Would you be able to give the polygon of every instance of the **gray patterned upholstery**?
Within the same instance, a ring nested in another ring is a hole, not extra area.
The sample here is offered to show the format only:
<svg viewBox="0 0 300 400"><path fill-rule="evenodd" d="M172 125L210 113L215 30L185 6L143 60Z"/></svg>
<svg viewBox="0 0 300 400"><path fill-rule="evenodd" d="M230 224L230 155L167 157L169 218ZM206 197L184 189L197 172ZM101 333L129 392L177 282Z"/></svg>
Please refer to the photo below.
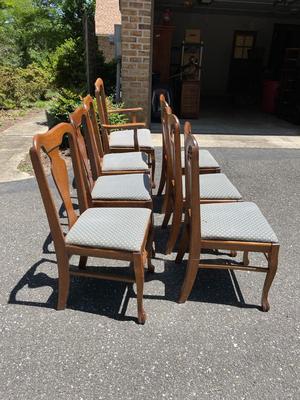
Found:
<svg viewBox="0 0 300 400"><path fill-rule="evenodd" d="M236 203L210 204L201 204L201 235L203 239L210 239L236 241L256 242L277 243L278 240L274 232L261 212L254 202L237 202Z"/></svg>
<svg viewBox="0 0 300 400"><path fill-rule="evenodd" d="M103 176L99 177L95 183L94 187L91 194L93 199L106 200L110 199L113 200L151 200L151 194L150 176L146 174L129 174L127 175L119 175Z"/></svg>
<svg viewBox="0 0 300 400"><path fill-rule="evenodd" d="M218 168L219 166L218 162L217 162L208 150L203 149L199 149L199 167L204 168ZM182 150L181 155L181 159L182 167L184 167L185 163L185 157L184 150Z"/></svg>
<svg viewBox="0 0 300 400"><path fill-rule="evenodd" d="M213 200L222 199L238 200L242 198L241 194L239 192L235 187L230 181L225 174L218 173L216 174L203 174L199 175L200 185L200 195L202 199L209 199ZM184 199L186 194L185 191L185 176L183 176L183 193Z"/></svg>
<svg viewBox="0 0 300 400"><path fill-rule="evenodd" d="M140 152L125 152L123 153L113 153L105 154L103 158L102 170L105 172L107 171L126 170L148 170L149 168L147 162L147 154Z"/></svg>
<svg viewBox="0 0 300 400"><path fill-rule="evenodd" d="M109 145L112 147L134 147L134 131L132 130L123 130L121 131L117 131L111 132L109 141ZM138 142L140 147L152 148L154 147L152 142L151 133L149 129L138 129Z"/></svg>
<svg viewBox="0 0 300 400"><path fill-rule="evenodd" d="M72 227L66 236L66 244L78 245L96 248L124 250L125 251L140 251L145 235L146 230L151 216L151 210L142 208L90 208L83 213Z"/></svg>

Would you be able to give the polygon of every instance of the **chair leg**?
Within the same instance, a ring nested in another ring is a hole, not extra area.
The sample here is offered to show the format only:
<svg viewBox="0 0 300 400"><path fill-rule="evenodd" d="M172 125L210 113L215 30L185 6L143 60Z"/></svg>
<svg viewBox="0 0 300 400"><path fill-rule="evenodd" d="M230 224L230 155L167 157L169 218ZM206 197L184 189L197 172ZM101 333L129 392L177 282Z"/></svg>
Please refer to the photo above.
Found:
<svg viewBox="0 0 300 400"><path fill-rule="evenodd" d="M163 154L162 159L162 163L161 174L159 186L157 194L159 197L162 193L166 182L165 173L166 167L165 162L165 158Z"/></svg>
<svg viewBox="0 0 300 400"><path fill-rule="evenodd" d="M172 194L170 184L166 178L165 176L166 183L165 181L165 193L163 198L163 202L162 206L161 211L162 214L166 212L169 199Z"/></svg>
<svg viewBox="0 0 300 400"><path fill-rule="evenodd" d="M180 296L178 302L179 303L185 303L188 298L190 294L194 284L197 274L199 266L199 261L194 259L193 260L189 259L185 276L183 284L182 284Z"/></svg>
<svg viewBox="0 0 300 400"><path fill-rule="evenodd" d="M153 220L153 212L151 217L152 221L151 222L151 226L149 231L146 245L147 255L147 260L148 270L151 274L152 273L155 271L155 268L153 264L152 263L152 257L155 257L155 252L153 248L154 237Z"/></svg>
<svg viewBox="0 0 300 400"><path fill-rule="evenodd" d="M143 307L143 298L144 276L144 268L141 254L134 254L134 270L136 283L137 293L137 304L138 318L138 322L143 325L146 321L147 317Z"/></svg>
<svg viewBox="0 0 300 400"><path fill-rule="evenodd" d="M188 233L188 229L185 223L183 233L180 243L179 248L175 261L175 263L181 263L186 252L188 247L188 238L189 240Z"/></svg>
<svg viewBox="0 0 300 400"><path fill-rule="evenodd" d="M165 214L162 225L162 229L163 229L167 228L169 221L171 217L171 215L173 211L173 207L172 203L173 203L172 199L169 197L167 200L166 208L165 213Z"/></svg>
<svg viewBox="0 0 300 400"><path fill-rule="evenodd" d="M151 162L151 168L152 184L152 188L155 188L156 187L155 182L155 169L156 165L155 154L154 149L153 152L152 150L150 154Z"/></svg>
<svg viewBox="0 0 300 400"><path fill-rule="evenodd" d="M278 261L279 245L273 245L269 254L268 265L268 271L265 280L262 295L262 310L265 312L269 311L270 307L268 299L268 294L273 281L277 271Z"/></svg>
<svg viewBox="0 0 300 400"><path fill-rule="evenodd" d="M248 266L249 264L249 253L248 251L244 251L243 256L243 264L244 266Z"/></svg>
<svg viewBox="0 0 300 400"><path fill-rule="evenodd" d="M69 292L70 279L69 266L69 261L67 257L63 256L64 257L59 257L57 258L58 266L58 295L57 310L61 310L65 309Z"/></svg>
<svg viewBox="0 0 300 400"><path fill-rule="evenodd" d="M79 264L78 265L79 269L84 269L82 270L86 269L86 266L88 258L87 256L80 256Z"/></svg>
<svg viewBox="0 0 300 400"><path fill-rule="evenodd" d="M170 254L172 251L175 245L177 238L179 234L182 220L182 206L180 205L174 207L172 223L170 233L167 244L166 249L166 254Z"/></svg>

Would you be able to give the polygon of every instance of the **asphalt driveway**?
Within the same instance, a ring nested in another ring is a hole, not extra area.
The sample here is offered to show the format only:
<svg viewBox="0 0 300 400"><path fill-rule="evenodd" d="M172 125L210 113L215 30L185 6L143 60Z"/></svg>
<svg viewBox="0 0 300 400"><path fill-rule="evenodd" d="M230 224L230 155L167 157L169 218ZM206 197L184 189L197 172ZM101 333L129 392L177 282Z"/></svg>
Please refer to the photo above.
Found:
<svg viewBox="0 0 300 400"><path fill-rule="evenodd" d="M156 212L156 239L157 257L154 261L157 273L147 277L145 288L145 306L149 319L143 327L135 323L136 305L133 288L121 283L76 278L72 280L68 308L59 312L55 311L57 284L57 270L47 223L39 192L34 179L0 184L0 242L1 252L0 295L0 400L25 399L85 400L96 399L166 399L170 400L201 399L299 399L299 324L300 186L300 150L215 149L211 150L228 176L247 200L257 202L279 238L281 245L279 270L270 293L271 311L263 314L258 308L264 276L260 274L237 272L231 275L226 271L200 271L189 302L182 305L176 303L186 264L178 265L173 262L175 254L168 257L163 254L167 233L159 228L163 216ZM116 263L100 259L100 265L116 268ZM259 257L255 261L259 263L264 260ZM156 201L157 211L160 204Z"/></svg>

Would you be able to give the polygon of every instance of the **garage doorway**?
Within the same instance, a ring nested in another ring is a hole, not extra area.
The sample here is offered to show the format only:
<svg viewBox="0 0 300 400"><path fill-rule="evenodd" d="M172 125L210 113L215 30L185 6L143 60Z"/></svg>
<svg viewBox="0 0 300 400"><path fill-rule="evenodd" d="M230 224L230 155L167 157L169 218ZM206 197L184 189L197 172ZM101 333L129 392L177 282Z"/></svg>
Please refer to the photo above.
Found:
<svg viewBox="0 0 300 400"><path fill-rule="evenodd" d="M288 109L295 108L290 114L280 106L281 87L285 78L288 82L291 78L284 75L285 62L288 48L299 49L300 60L300 1L285 4L271 0L258 1L236 0L229 1L217 0L155 0L154 11L152 95L152 120L154 129L158 129L159 111L157 95L161 89L168 94L174 111L183 120L190 119L197 133L298 135L300 131L300 114L300 61L298 72L293 70L294 75L299 73L291 95L294 104L289 103ZM188 110L183 110L183 104L189 104ZM286 104L287 99L283 98L282 103ZM299 118L296 117L299 106ZM297 58L295 52L292 57Z"/></svg>

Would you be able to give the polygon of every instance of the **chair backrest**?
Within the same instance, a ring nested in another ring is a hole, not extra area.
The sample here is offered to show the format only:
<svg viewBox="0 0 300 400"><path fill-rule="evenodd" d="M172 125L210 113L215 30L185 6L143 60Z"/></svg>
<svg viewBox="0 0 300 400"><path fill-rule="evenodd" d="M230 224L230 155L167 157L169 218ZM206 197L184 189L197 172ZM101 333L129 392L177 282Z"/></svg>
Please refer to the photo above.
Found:
<svg viewBox="0 0 300 400"><path fill-rule="evenodd" d="M71 228L78 218L75 212L72 202L70 192L70 185L66 163L60 154L59 148L62 143L63 139L66 134L71 135L75 132L72 125L67 123L61 123L45 133L41 134L36 134L33 139L33 145L30 150L30 156L46 212L57 255L62 255L58 252L64 251L64 235L60 224L58 211L46 176L45 167L41 155L42 150L46 154L50 161L51 165L51 173L59 194L63 202L67 215L69 228Z"/></svg>
<svg viewBox="0 0 300 400"><path fill-rule="evenodd" d="M175 194L178 199L182 200L182 173L181 150L181 142L180 127L180 123L177 117L173 114L167 114L166 119L166 127L165 131L166 145L167 176L171 181L175 188Z"/></svg>
<svg viewBox="0 0 300 400"><path fill-rule="evenodd" d="M100 139L98 145L96 141L97 133L95 135L93 124L88 111L84 106L80 106L69 116L71 122L74 127L76 132L76 136L77 140L81 143L80 149L83 156L83 146L81 138L83 134L86 145L88 156L92 173L92 179L95 181L101 173L101 160L103 157L103 150L101 141Z"/></svg>
<svg viewBox="0 0 300 400"><path fill-rule="evenodd" d="M166 117L165 119L166 113L166 109L170 109L172 114L172 110L168 103L165 98L164 94L160 94L160 109L161 119L162 129L164 132L164 128L166 123Z"/></svg>
<svg viewBox="0 0 300 400"><path fill-rule="evenodd" d="M80 108L70 115L70 119L74 127L74 134L72 134L69 141L70 145L72 159L77 190L80 210L81 213L88 208L92 206L92 201L91 192L94 185L94 181L91 168L91 163L88 154L86 143L83 135L80 128L80 121L85 118L81 108Z"/></svg>
<svg viewBox="0 0 300 400"><path fill-rule="evenodd" d="M98 78L95 83L95 94L97 106L99 121L100 129L104 147L105 151L105 152L109 152L109 131L101 126L101 125L105 124L109 124L108 112L107 108L105 91L104 84L103 80L100 78Z"/></svg>
<svg viewBox="0 0 300 400"><path fill-rule="evenodd" d="M100 155L101 159L103 157L106 152L105 147L103 141L103 136L100 131L99 129L99 125L98 125L96 112L94 106L94 99L89 95L87 95L83 100L83 105L88 114L89 119L92 127L91 133L92 133L94 137L94 141L96 144L97 150Z"/></svg>
<svg viewBox="0 0 300 400"><path fill-rule="evenodd" d="M199 240L201 237L201 223L200 200L199 168L199 149L198 144L195 138L192 134L185 135L185 171L186 199L185 206L186 218L188 218L188 223L190 231L190 256L199 257Z"/></svg>

